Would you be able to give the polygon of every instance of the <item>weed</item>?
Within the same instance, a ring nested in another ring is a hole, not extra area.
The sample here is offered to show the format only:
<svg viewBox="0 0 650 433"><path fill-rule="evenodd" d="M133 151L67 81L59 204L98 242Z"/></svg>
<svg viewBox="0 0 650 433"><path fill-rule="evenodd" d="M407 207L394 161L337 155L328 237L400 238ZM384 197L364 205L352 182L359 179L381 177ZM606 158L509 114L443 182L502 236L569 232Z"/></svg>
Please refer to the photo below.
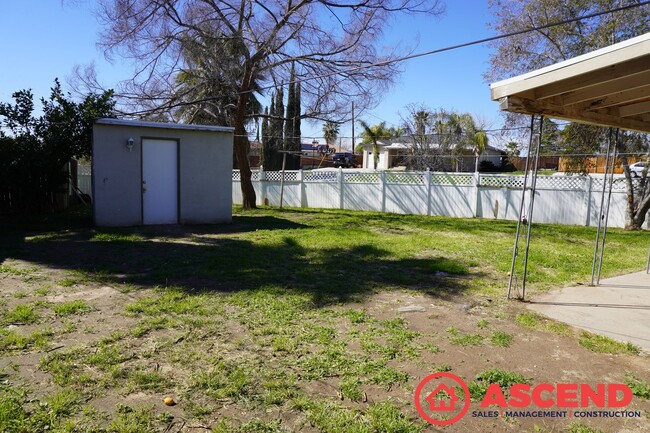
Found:
<svg viewBox="0 0 650 433"><path fill-rule="evenodd" d="M451 337L451 343L455 345L466 346L477 346L483 344L484 338L481 334L470 334L466 335L459 335Z"/></svg>
<svg viewBox="0 0 650 433"><path fill-rule="evenodd" d="M363 394L360 388L361 380L357 377L347 377L342 379L340 383L340 391L342 396L356 402L362 400Z"/></svg>
<svg viewBox="0 0 650 433"><path fill-rule="evenodd" d="M155 431L155 420L152 407L145 407L134 409L128 406L120 406L117 408L118 418L110 423L108 427L108 430L115 433L150 433Z"/></svg>
<svg viewBox="0 0 650 433"><path fill-rule="evenodd" d="M49 294L51 287L50 283L46 285L44 285L35 290L35 293L40 296L46 296Z"/></svg>
<svg viewBox="0 0 650 433"><path fill-rule="evenodd" d="M137 369L128 371L128 377L132 390L146 390L160 392L173 386L173 382L159 373L154 371L144 371Z"/></svg>
<svg viewBox="0 0 650 433"><path fill-rule="evenodd" d="M84 300L74 300L55 305L53 308L54 311L58 316L65 317L72 315L79 315L87 313L94 310L94 308Z"/></svg>
<svg viewBox="0 0 650 433"><path fill-rule="evenodd" d="M303 397L294 401L294 407L304 413L309 421L320 431L324 433L337 433L341 432L360 433L382 432L399 433L417 433L421 432L421 427L410 421L399 409L389 402L381 402L370 405L364 413L357 409L347 409L330 402L314 401Z"/></svg>
<svg viewBox="0 0 650 433"><path fill-rule="evenodd" d="M625 384L630 387L634 395L641 398L645 400L650 400L650 383L636 377L630 372L626 372L626 377Z"/></svg>
<svg viewBox="0 0 650 433"><path fill-rule="evenodd" d="M6 274L16 276L24 276L22 277L29 275L30 272L28 270L19 268L13 266L5 265L0 265L0 274Z"/></svg>
<svg viewBox="0 0 650 433"><path fill-rule="evenodd" d="M485 319L480 319L477 323L477 327L480 329L487 329L489 325L489 322Z"/></svg>
<svg viewBox="0 0 650 433"><path fill-rule="evenodd" d="M24 298L28 296L26 292L24 291L18 291L13 294L14 298L19 299L20 299Z"/></svg>
<svg viewBox="0 0 650 433"><path fill-rule="evenodd" d="M558 335L569 335L571 332L571 328L566 324L559 322L554 322L544 318L537 313L529 312L517 314L515 317L515 321L520 325L532 329L546 330L554 333Z"/></svg>
<svg viewBox="0 0 650 433"><path fill-rule="evenodd" d="M513 339L513 335L500 331L496 331L490 336L490 341L494 346L503 347L509 347Z"/></svg>
<svg viewBox="0 0 650 433"><path fill-rule="evenodd" d="M212 397L218 399L226 398L235 400L245 397L251 393L251 375L243 367L232 362L220 361L211 370L204 372L197 372L193 377L191 388L199 390Z"/></svg>
<svg viewBox="0 0 650 433"><path fill-rule="evenodd" d="M49 343L54 333L48 328L41 330L35 330L26 336L19 333L15 330L8 330L4 329L0 330L0 351L26 350L32 347L38 350L43 350L49 347Z"/></svg>
<svg viewBox="0 0 650 433"><path fill-rule="evenodd" d="M491 369L480 373L476 376L475 380L468 385L470 395L472 400L479 400L483 398L490 384L499 384L505 395L508 393L508 389L513 385L519 383L529 383L531 382L522 375L518 373L499 369Z"/></svg>
<svg viewBox="0 0 650 433"><path fill-rule="evenodd" d="M58 283L57 284L63 287L71 287L79 283L78 279L72 277L68 277L58 281Z"/></svg>
<svg viewBox="0 0 650 433"><path fill-rule="evenodd" d="M5 323L18 324L32 324L37 322L39 318L39 314L35 310L33 305L24 304L20 304L13 307L15 308L4 313L4 319Z"/></svg>
<svg viewBox="0 0 650 433"><path fill-rule="evenodd" d="M622 343L605 336L590 333L585 331L580 334L579 341L580 345L592 351L602 353L618 354L620 353L638 355L641 351L639 347L629 342Z"/></svg>
<svg viewBox="0 0 650 433"><path fill-rule="evenodd" d="M368 317L367 313L365 309L354 310L350 309L351 310L346 310L344 313L349 319L351 323L356 324L364 323L368 321Z"/></svg>
<svg viewBox="0 0 650 433"><path fill-rule="evenodd" d="M528 312L524 313L520 313L515 316L515 321L520 325L528 328L535 329L539 329L542 325L542 320L541 316L536 313Z"/></svg>
<svg viewBox="0 0 650 433"><path fill-rule="evenodd" d="M572 423L567 430L567 433L603 433L603 431L601 430L590 427L581 423Z"/></svg>

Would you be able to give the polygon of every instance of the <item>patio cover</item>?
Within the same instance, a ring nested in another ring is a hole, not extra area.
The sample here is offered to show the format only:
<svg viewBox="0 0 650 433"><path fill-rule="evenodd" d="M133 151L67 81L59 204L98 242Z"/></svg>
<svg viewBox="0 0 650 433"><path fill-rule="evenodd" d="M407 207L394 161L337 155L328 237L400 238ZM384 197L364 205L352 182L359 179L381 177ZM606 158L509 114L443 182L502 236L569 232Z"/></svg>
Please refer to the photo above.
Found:
<svg viewBox="0 0 650 433"><path fill-rule="evenodd" d="M535 114L555 118L650 133L650 32L642 35L559 63L518 76L491 84L491 99L499 101L501 110L529 114Z"/></svg>

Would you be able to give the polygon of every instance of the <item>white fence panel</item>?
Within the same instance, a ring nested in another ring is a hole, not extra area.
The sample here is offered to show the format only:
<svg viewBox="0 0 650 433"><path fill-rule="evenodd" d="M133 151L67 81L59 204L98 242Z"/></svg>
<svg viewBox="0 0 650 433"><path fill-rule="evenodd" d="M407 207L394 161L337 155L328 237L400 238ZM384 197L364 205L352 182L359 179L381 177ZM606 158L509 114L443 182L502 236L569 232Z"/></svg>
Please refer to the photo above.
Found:
<svg viewBox="0 0 650 433"><path fill-rule="evenodd" d="M351 210L382 211L382 188L380 184L376 183L344 183L343 190L343 208Z"/></svg>
<svg viewBox="0 0 650 433"><path fill-rule="evenodd" d="M293 182L289 183L285 181L283 190L283 196L282 198L283 206L294 207L301 207L301 193L302 187L300 183ZM280 182L267 182L261 187L265 189L266 204L273 206L280 206L281 186Z"/></svg>
<svg viewBox="0 0 650 433"><path fill-rule="evenodd" d="M283 205L294 207L319 208L340 208L354 210L384 211L394 213L445 216L470 218L476 217L517 221L525 176L497 175L477 175L464 173L396 172L340 170L285 172L284 195ZM560 176L540 176L537 180L533 222L597 226L603 182L602 177ZM253 172L253 184L260 204L279 205L281 172ZM609 227L623 227L625 222L626 190L624 179L616 178L611 196ZM242 203L238 171L233 171L233 203ZM525 190L524 214L529 210L530 190ZM648 228L650 222L646 221L644 227ZM531 186L530 176L527 187Z"/></svg>
<svg viewBox="0 0 650 433"><path fill-rule="evenodd" d="M387 185L386 191L385 210L387 212L403 214L413 214L428 215L428 197L429 193L427 185L392 184L394 185Z"/></svg>
<svg viewBox="0 0 650 433"><path fill-rule="evenodd" d="M309 208L317 208L336 209L340 208L341 204L339 187L339 183L325 182L306 182L302 184L303 190L303 203L302 207Z"/></svg>
<svg viewBox="0 0 650 433"><path fill-rule="evenodd" d="M469 218L474 217L474 210L475 192L471 186L447 185L432 185L431 190L431 197L430 214L436 216L447 216L465 218Z"/></svg>

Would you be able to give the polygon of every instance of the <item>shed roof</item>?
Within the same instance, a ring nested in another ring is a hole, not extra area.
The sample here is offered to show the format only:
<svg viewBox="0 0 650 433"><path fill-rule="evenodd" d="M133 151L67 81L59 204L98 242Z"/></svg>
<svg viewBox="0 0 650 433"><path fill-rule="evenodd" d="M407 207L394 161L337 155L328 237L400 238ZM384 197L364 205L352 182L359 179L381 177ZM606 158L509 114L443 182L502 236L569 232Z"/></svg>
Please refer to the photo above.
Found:
<svg viewBox="0 0 650 433"><path fill-rule="evenodd" d="M234 132L234 128L230 127L207 125L181 124L135 120L108 118L100 118L94 122L98 124L113 125L136 127L149 128L178 129L185 130L207 131L220 132Z"/></svg>
<svg viewBox="0 0 650 433"><path fill-rule="evenodd" d="M491 84L491 99L499 101L501 110L530 114L540 114L550 117L644 132L650 132L650 32L642 35L568 60L518 76Z"/></svg>

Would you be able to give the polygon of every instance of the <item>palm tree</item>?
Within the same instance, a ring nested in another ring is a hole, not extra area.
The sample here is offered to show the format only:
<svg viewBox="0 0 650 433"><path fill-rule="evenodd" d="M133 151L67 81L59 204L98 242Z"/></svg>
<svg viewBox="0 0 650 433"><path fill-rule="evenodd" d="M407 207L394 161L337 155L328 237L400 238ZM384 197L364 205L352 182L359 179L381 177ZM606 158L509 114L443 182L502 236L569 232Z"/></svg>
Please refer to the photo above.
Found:
<svg viewBox="0 0 650 433"><path fill-rule="evenodd" d="M329 121L323 125L322 129L325 140L327 145L334 143L338 137L340 125L337 123Z"/></svg>
<svg viewBox="0 0 650 433"><path fill-rule="evenodd" d="M475 161L475 172L478 173L479 161L480 155L486 150L488 143L488 138L487 134L483 131L476 131L472 139L474 144L473 150L476 158Z"/></svg>
<svg viewBox="0 0 650 433"><path fill-rule="evenodd" d="M237 105L238 93L238 80L242 73L241 58L244 54L246 49L241 40L235 39L225 40L218 35L212 35L207 31L199 33L199 38L187 38L182 41L181 48L181 56L186 66L176 76L176 85L174 89L174 96L175 102L180 104L174 116L186 123L200 123L233 126L234 122L234 111ZM247 106L249 121L254 119L263 110L254 92L249 99ZM262 77L255 77L254 82L259 83Z"/></svg>
<svg viewBox="0 0 650 433"><path fill-rule="evenodd" d="M371 126L363 120L359 120L359 123L363 129L361 135L363 139L361 144L373 143L373 154L374 168L377 168L379 160L379 141L383 139L388 140L398 137L402 134L402 130L393 127L387 128L386 126L386 122L381 122L380 124Z"/></svg>

